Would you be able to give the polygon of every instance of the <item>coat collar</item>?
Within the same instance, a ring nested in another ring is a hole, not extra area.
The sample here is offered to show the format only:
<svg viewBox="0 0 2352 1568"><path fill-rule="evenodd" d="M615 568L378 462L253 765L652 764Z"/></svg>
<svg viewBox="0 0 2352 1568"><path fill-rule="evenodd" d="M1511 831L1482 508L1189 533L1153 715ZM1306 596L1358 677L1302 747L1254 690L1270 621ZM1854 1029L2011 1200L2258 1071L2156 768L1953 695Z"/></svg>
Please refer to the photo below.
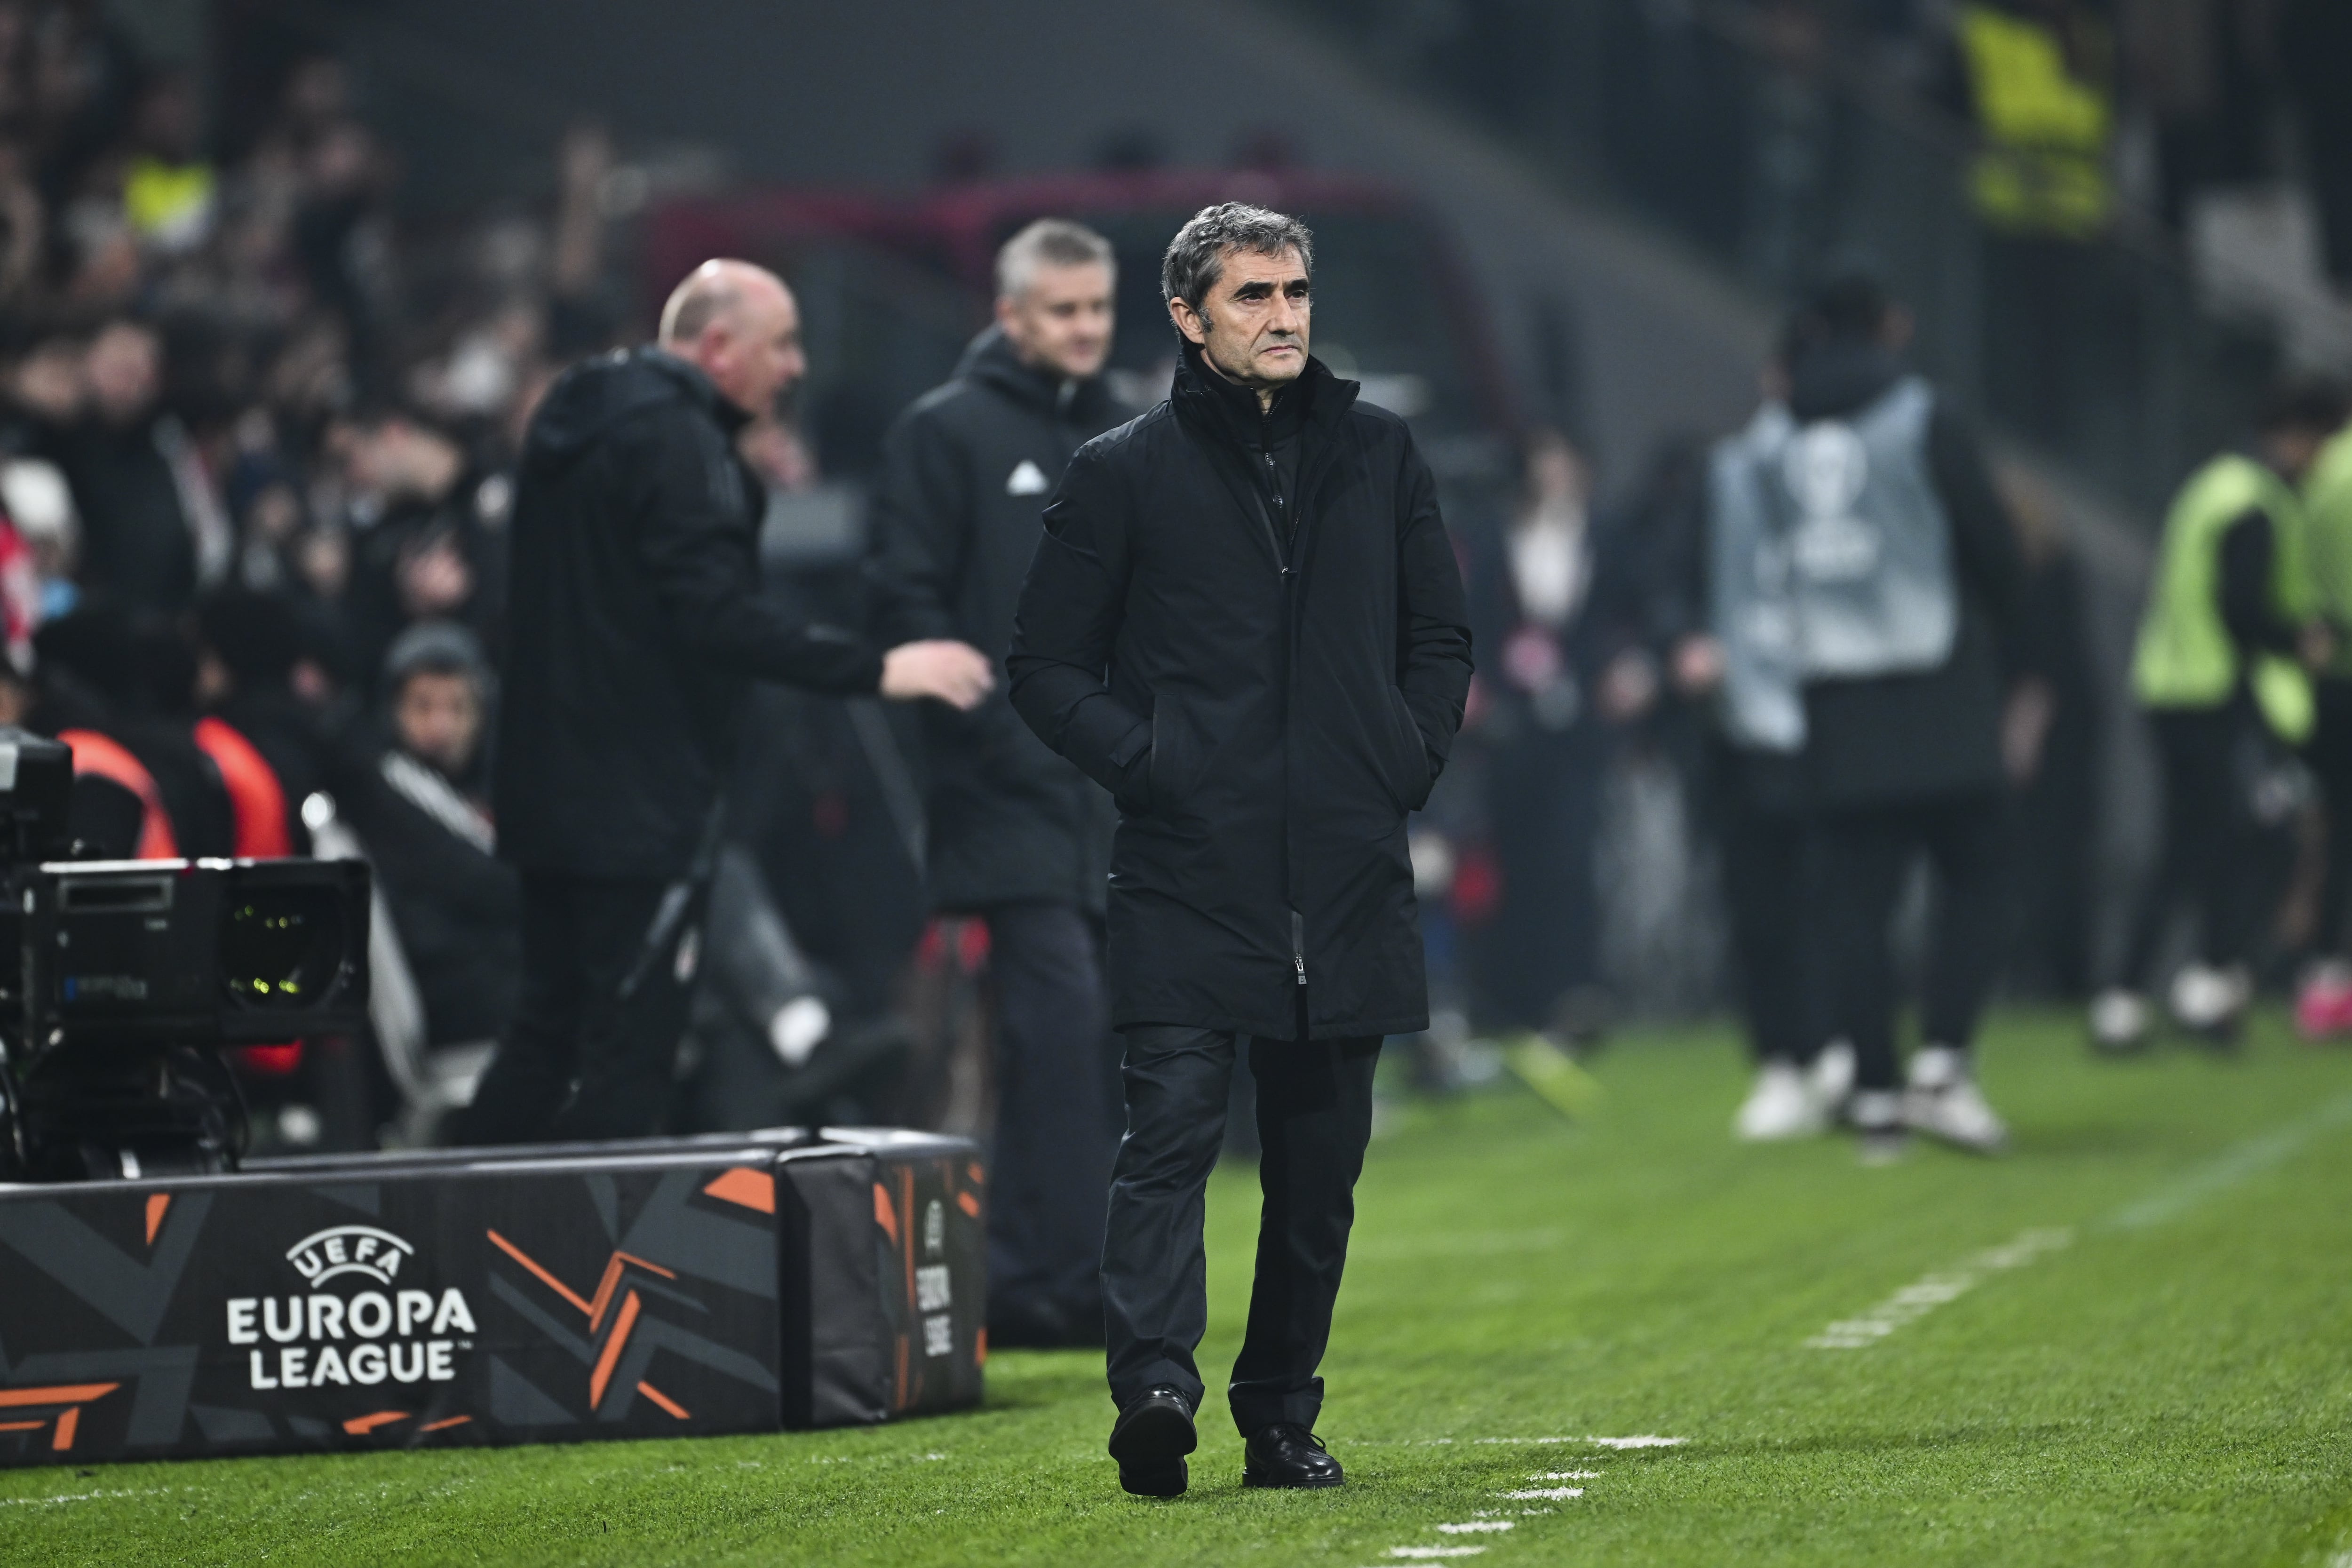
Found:
<svg viewBox="0 0 2352 1568"><path fill-rule="evenodd" d="M1192 425L1247 450L1278 443L1303 430L1327 431L1340 423L1355 402L1360 384L1339 378L1311 354L1300 377L1276 393L1272 408L1261 414L1255 393L1225 379L1203 363L1201 349L1180 337L1181 356L1172 381L1170 399L1172 411Z"/></svg>
<svg viewBox="0 0 2352 1568"><path fill-rule="evenodd" d="M1101 377L1068 378L1023 362L1000 327L992 325L970 342L954 374L990 387L1020 405L1033 411L1081 423L1100 423L1109 415L1111 397Z"/></svg>

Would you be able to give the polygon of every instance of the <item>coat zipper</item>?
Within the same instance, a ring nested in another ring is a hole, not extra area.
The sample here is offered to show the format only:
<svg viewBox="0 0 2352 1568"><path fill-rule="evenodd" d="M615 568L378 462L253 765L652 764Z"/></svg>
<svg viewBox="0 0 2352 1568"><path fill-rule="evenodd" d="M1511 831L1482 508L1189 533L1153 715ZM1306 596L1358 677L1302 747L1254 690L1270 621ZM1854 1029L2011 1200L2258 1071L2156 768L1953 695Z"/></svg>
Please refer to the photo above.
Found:
<svg viewBox="0 0 2352 1568"><path fill-rule="evenodd" d="M1295 610L1290 598L1297 578L1282 532L1277 529L1266 502L1266 489L1260 488L1254 474L1252 490L1261 521L1276 557L1283 591L1284 624L1283 627L1286 752L1287 757L1288 688L1291 677L1291 640ZM1293 905L1289 910L1295 985L1302 989L1308 984L1304 949L1303 914ZM1289 885L1289 855L1287 813L1286 808L1285 837L1285 878L1286 896L1294 893ZM1270 449L1263 449L1265 459L1265 487L1272 488L1273 477L1278 470ZM1286 516L1291 527L1291 540L1296 540L1297 523Z"/></svg>

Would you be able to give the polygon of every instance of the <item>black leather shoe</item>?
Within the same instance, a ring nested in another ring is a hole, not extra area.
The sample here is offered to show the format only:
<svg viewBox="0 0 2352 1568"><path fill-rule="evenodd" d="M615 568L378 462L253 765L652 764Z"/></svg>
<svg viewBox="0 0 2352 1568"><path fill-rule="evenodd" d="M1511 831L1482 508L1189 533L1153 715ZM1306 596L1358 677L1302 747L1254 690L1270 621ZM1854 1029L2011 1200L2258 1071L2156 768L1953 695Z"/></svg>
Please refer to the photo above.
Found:
<svg viewBox="0 0 2352 1568"><path fill-rule="evenodd" d="M1302 1489L1338 1487L1345 1482L1342 1466L1326 1451L1323 1442L1303 1426L1293 1423L1276 1423L1260 1430L1245 1441L1244 1487Z"/></svg>
<svg viewBox="0 0 2352 1568"><path fill-rule="evenodd" d="M1120 1413L1108 1443L1108 1451L1118 1463L1120 1485L1129 1494L1170 1499L1184 1493L1190 1478L1185 1457L1198 1447L1192 1404L1173 1386L1157 1385L1134 1401Z"/></svg>

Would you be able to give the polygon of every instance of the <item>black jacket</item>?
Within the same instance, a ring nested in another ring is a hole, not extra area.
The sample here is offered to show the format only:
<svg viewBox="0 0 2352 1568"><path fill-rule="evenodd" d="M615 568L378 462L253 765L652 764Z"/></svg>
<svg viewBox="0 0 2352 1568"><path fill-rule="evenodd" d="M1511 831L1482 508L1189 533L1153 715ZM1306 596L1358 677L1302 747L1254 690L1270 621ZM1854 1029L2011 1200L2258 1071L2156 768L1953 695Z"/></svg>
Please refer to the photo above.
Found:
<svg viewBox="0 0 2352 1568"><path fill-rule="evenodd" d="M1113 423L1115 405L1099 381L1070 381L1024 365L993 327L974 342L952 380L914 403L889 431L874 504L870 571L877 639L887 647L919 638L957 637L1002 662L1009 646L1021 584L1036 551L1043 505L1079 445ZM1105 792L1045 747L1022 722L1002 688L971 713L926 703L923 715L929 763L928 882L933 904L951 910L1034 899L1103 910L1113 811Z"/></svg>
<svg viewBox="0 0 2352 1568"><path fill-rule="evenodd" d="M880 658L848 631L789 620L760 599L757 545L763 494L730 443L744 419L694 366L649 348L606 354L567 372L550 391L528 430L513 513L508 636L495 796L501 855L528 869L609 877L672 878L689 866L717 795L746 679L763 677L842 695L873 691L879 681Z"/></svg>
<svg viewBox="0 0 2352 1568"><path fill-rule="evenodd" d="M428 1045L437 1047L489 1039L500 1035L513 1016L521 970L521 894L517 869L495 858L488 824L476 819L465 796L429 764L397 749L389 751L351 790L349 816L367 851L425 1007Z"/></svg>
<svg viewBox="0 0 2352 1568"><path fill-rule="evenodd" d="M1081 448L1045 516L1045 532L1022 595L1010 659L1014 706L1043 739L1116 795L1122 812L1113 853L1108 925L1114 1023L1184 1025L1294 1040L1302 1006L1310 1038L1407 1032L1426 1025L1426 985L1405 828L1449 755L1471 679L1470 635L1454 554L1438 511L1432 478L1401 420L1357 401L1358 389L1313 361L1263 421L1252 395L1217 377L1188 349L1167 403ZM1268 425L1297 422L1297 469L1286 542L1258 452Z"/></svg>
<svg viewBox="0 0 2352 1568"><path fill-rule="evenodd" d="M1927 454L1933 484L1948 520L1959 614L1954 648L1943 665L1926 672L1814 682L1806 689L1808 771L1813 799L1825 811L1865 807L2004 787L1999 729L2025 574L2021 547L1974 438L1940 401L1929 423ZM1791 367L1790 413L1801 423L1852 414L1877 399L1905 373L1895 356L1864 345L1832 344L1814 349Z"/></svg>

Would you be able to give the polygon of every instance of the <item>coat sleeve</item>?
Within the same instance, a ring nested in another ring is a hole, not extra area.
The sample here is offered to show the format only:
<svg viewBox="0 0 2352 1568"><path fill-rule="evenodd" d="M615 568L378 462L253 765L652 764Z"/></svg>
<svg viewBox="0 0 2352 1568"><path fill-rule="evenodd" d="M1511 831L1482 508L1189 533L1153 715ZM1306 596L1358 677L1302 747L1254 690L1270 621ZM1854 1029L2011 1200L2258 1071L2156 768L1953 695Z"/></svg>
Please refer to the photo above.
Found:
<svg viewBox="0 0 2352 1568"><path fill-rule="evenodd" d="M1143 798L1138 782L1149 764L1150 722L1112 696L1106 679L1124 611L1129 569L1129 509L1125 487L1097 447L1082 447L1044 512L1044 529L1019 600L1008 662L1013 708L1047 745L1106 788L1133 803Z"/></svg>
<svg viewBox="0 0 2352 1568"><path fill-rule="evenodd" d="M1473 669L1473 640L1457 558L1440 512L1432 473L1408 439L1400 485L1398 680L1428 753L1432 783L1443 771L1462 721Z"/></svg>
<svg viewBox="0 0 2352 1568"><path fill-rule="evenodd" d="M1962 584L1990 617L2005 673L2020 672L2023 660L2017 637L2027 585L2028 570L2019 535L1972 431L1955 415L1939 405L1930 420L1929 456L1932 479L1950 521L1956 569Z"/></svg>
<svg viewBox="0 0 2352 1568"><path fill-rule="evenodd" d="M882 645L956 636L950 604L969 542L972 511L967 468L949 435L927 410L916 409L901 416L885 438L879 480L868 512L871 536L866 574L872 598L873 630Z"/></svg>
<svg viewBox="0 0 2352 1568"><path fill-rule="evenodd" d="M737 673L836 695L869 694L880 684L879 655L851 631L784 615L760 596L756 554L746 537L747 483L729 444L716 428L683 412L647 422L646 443L636 454L647 487L636 499L638 562L655 590L671 634L681 646L712 665Z"/></svg>

